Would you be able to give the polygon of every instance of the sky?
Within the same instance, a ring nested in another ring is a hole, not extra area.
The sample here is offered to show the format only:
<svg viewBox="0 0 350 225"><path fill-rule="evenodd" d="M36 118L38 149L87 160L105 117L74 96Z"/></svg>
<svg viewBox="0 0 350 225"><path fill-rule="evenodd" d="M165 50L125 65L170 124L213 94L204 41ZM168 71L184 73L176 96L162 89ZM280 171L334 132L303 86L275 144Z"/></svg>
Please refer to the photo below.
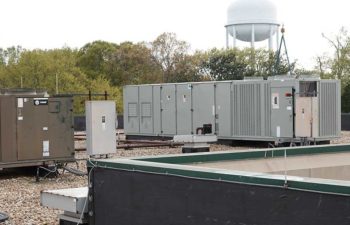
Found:
<svg viewBox="0 0 350 225"><path fill-rule="evenodd" d="M42 48L40 49L60 48L64 46L79 48L85 44L97 40L102 40L117 43L128 41L136 42L151 41L164 32L175 32L179 39L188 42L191 46L192 51L197 50L207 50L213 48L224 48L226 42L225 29L227 8L233 0L94 0L12 0L0 2L1 8L0 19L1 23L0 38L0 47L4 48L15 45L20 45L27 49ZM271 0L277 4L278 14L278 19L286 28L285 36L289 55L292 60L297 60L298 65L311 69L314 65L315 57L326 53L331 54L330 46L321 34L323 33L329 37L334 37L342 26L349 29L350 25L349 0Z"/></svg>

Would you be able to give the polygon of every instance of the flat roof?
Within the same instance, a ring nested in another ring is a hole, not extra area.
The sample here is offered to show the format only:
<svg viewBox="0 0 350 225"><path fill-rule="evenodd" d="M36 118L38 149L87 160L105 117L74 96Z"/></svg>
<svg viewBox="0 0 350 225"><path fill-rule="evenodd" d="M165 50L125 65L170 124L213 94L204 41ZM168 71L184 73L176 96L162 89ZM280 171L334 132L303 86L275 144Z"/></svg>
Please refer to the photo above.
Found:
<svg viewBox="0 0 350 225"><path fill-rule="evenodd" d="M350 196L350 180L328 179L299 176L293 176L286 173L279 173L282 171L292 171L316 168L334 168L350 165L350 145L321 145L315 146L284 148L276 148L252 150L216 152L189 154L182 154L152 157L144 157L124 159L91 159L88 164L89 167L97 167L111 169L124 170L145 173L150 173L171 176L179 176L188 178L214 180L222 182L240 183L250 185L268 186L289 189ZM287 165L287 170L282 169ZM265 168L270 166L270 170Z"/></svg>

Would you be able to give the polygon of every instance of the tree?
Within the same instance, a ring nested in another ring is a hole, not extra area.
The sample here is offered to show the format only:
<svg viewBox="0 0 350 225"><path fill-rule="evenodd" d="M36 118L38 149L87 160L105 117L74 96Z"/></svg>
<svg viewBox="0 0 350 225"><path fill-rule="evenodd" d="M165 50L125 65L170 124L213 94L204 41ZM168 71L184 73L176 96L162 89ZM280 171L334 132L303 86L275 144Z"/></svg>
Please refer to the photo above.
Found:
<svg viewBox="0 0 350 225"><path fill-rule="evenodd" d="M117 86L121 86L129 84L156 83L161 82L161 71L157 65L152 59L151 52L149 48L143 43L134 44L130 42L124 42L117 46L117 47L113 53L111 53L110 58L106 64L106 76L110 81L112 85Z"/></svg>
<svg viewBox="0 0 350 225"><path fill-rule="evenodd" d="M6 49L4 49L0 48L0 65L10 65L18 63L18 61L20 57L22 52L26 50L21 47L22 46L13 46Z"/></svg>
<svg viewBox="0 0 350 225"><path fill-rule="evenodd" d="M109 82L105 77L100 76L93 80L89 80L86 86L88 90L89 90L93 93L104 93L106 90L108 94L108 99L117 101L116 102L117 110L117 112L122 114L123 112L123 105L122 92L120 87L111 86ZM99 98L102 99L103 97Z"/></svg>
<svg viewBox="0 0 350 225"><path fill-rule="evenodd" d="M176 70L173 71L171 76L168 77L168 82L174 83L181 82L197 82L205 80L205 79L209 80L206 73L202 68L202 64L207 60L207 54L203 52L198 51L191 55L188 55L190 54L184 56L183 60L179 61L176 66Z"/></svg>
<svg viewBox="0 0 350 225"><path fill-rule="evenodd" d="M334 57L331 59L327 58L329 57L324 57L323 60L319 57L319 62L320 70L322 70L324 66L330 66L331 72L331 73L335 79L338 79L343 81L348 80L348 76L350 71L350 38L348 34L348 31L343 27L342 27L339 32L334 38L330 38L323 34L322 35L329 43L333 49L334 51Z"/></svg>
<svg viewBox="0 0 350 225"><path fill-rule="evenodd" d="M342 95L341 99L342 103L342 112L350 112L350 76L349 78L350 70L350 37L347 30L343 26L337 35L333 37L329 37L324 34L321 34L329 43L333 50L333 56L323 55L316 58L317 65L315 69L321 74L321 78L328 79L339 79L341 82Z"/></svg>
<svg viewBox="0 0 350 225"><path fill-rule="evenodd" d="M203 63L203 70L207 71L212 80L239 80L244 78L244 74L247 68L248 63L243 55L236 49L221 50L217 49L213 49L208 52L208 60Z"/></svg>
<svg viewBox="0 0 350 225"><path fill-rule="evenodd" d="M190 47L189 44L184 41L178 40L175 33L164 33L159 36L151 43L150 42L151 48L151 52L154 60L158 65L161 69L163 74L162 82L168 82L175 79L176 75L179 75L176 71L180 65L184 65L186 58L187 53Z"/></svg>
<svg viewBox="0 0 350 225"><path fill-rule="evenodd" d="M113 43L102 41L95 41L85 45L79 50L78 54L77 65L88 77L93 79L96 78L102 74L106 76L106 66L111 58L112 54L116 51L118 45Z"/></svg>
<svg viewBox="0 0 350 225"><path fill-rule="evenodd" d="M260 76L266 77L273 75L273 69L275 65L276 59L275 53L266 50L258 49L254 49L248 48L241 50L236 48L232 49L213 49L208 52L207 61L203 62L202 69L208 73L212 80L239 80L245 77ZM277 69L277 74L286 74L289 69L287 60L282 57ZM295 62L293 62L291 66L292 70L293 70L295 66Z"/></svg>

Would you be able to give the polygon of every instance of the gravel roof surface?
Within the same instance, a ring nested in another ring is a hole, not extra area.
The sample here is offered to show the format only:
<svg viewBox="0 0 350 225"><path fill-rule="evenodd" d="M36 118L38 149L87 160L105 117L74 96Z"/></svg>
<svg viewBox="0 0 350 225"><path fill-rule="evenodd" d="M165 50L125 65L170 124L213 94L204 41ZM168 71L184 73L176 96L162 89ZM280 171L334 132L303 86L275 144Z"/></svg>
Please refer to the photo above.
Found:
<svg viewBox="0 0 350 225"><path fill-rule="evenodd" d="M8 214L10 219L6 222L0 223L2 225L6 224L17 225L21 225L58 224L57 216L60 211L40 206L40 191L44 190L53 189L69 188L87 186L87 177L76 176L67 172L59 175L58 177L45 178L39 182L35 182L35 171L26 169L16 170L11 169L0 171L0 212L4 212ZM181 153L181 148L159 147L161 148L151 148L127 150L118 150L114 157L125 157L146 156L168 154L176 154ZM224 145L212 145L211 151L254 148L251 146L232 147ZM331 142L333 143L350 143L350 132L342 132L342 138ZM81 170L86 171L85 161L82 160L77 163L70 163L69 166ZM85 152L76 152L76 159L86 159L86 155ZM78 146L85 145L82 141L75 144ZM62 173L62 170L58 171Z"/></svg>

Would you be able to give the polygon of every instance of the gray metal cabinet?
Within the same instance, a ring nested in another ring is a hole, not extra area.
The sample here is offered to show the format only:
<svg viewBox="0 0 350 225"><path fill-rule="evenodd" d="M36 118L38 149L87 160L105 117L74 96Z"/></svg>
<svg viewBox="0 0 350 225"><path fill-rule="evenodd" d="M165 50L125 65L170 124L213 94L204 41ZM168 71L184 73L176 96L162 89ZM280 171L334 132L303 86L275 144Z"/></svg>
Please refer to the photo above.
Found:
<svg viewBox="0 0 350 225"><path fill-rule="evenodd" d="M304 83L310 83L313 87L317 86L319 123L318 134L314 140L321 141L339 137L340 133L340 85L338 80L323 80L312 78L302 78L296 79L289 76L278 76L263 80L217 81L205 82L178 83L145 85L133 85L124 87L124 119L126 135L168 136L170 137L176 134L188 134L195 133L197 128L201 127L205 124L211 124L213 132L217 134L219 139L245 140L278 141L290 140L294 136L295 126L293 111L294 104L292 94L292 88L297 93L306 87Z"/></svg>
<svg viewBox="0 0 350 225"><path fill-rule="evenodd" d="M176 104L175 85L165 85L161 87L161 133L164 135L172 135L176 134Z"/></svg>
<svg viewBox="0 0 350 225"><path fill-rule="evenodd" d="M216 91L215 95L216 109L216 121L215 126L216 132L218 136L228 137L232 136L232 115L231 110L232 112L231 89L231 82L227 82L223 83L217 83L216 86L215 91Z"/></svg>
<svg viewBox="0 0 350 225"><path fill-rule="evenodd" d="M271 90L271 130L272 136L279 138L293 138L293 108L292 87L272 87Z"/></svg>
<svg viewBox="0 0 350 225"><path fill-rule="evenodd" d="M128 133L136 133L134 134L140 133L139 109L139 103L138 105L139 100L138 95L139 97L139 87L135 86L127 86L125 87L124 88L124 96L123 94L124 102L124 123L125 131Z"/></svg>
<svg viewBox="0 0 350 225"><path fill-rule="evenodd" d="M193 112L193 127L194 133L198 127L203 127L203 124L212 124L213 126L213 130L215 130L214 126L215 124L215 103L214 92L215 94L214 87L215 89L214 83L201 83L197 84L193 84L192 86Z"/></svg>
<svg viewBox="0 0 350 225"><path fill-rule="evenodd" d="M177 85L176 86L176 101L177 111L176 115L177 127L177 134L191 134L192 131L193 133L192 126L192 86L189 84L179 84Z"/></svg>
<svg viewBox="0 0 350 225"><path fill-rule="evenodd" d="M153 132L153 116L152 118L153 110L152 104L153 98L153 93L152 86L141 86L143 87L139 87L139 99L140 119L140 133L148 134L152 134Z"/></svg>
<svg viewBox="0 0 350 225"><path fill-rule="evenodd" d="M340 92L335 90L340 90L340 85L338 81L327 80L320 83L319 92L319 134L322 136L340 136L340 127L341 117L340 119L341 111Z"/></svg>
<svg viewBox="0 0 350 225"><path fill-rule="evenodd" d="M154 85L153 88L153 100L152 104L153 108L153 121L154 135L160 135L161 133L161 94L161 89L159 85Z"/></svg>

